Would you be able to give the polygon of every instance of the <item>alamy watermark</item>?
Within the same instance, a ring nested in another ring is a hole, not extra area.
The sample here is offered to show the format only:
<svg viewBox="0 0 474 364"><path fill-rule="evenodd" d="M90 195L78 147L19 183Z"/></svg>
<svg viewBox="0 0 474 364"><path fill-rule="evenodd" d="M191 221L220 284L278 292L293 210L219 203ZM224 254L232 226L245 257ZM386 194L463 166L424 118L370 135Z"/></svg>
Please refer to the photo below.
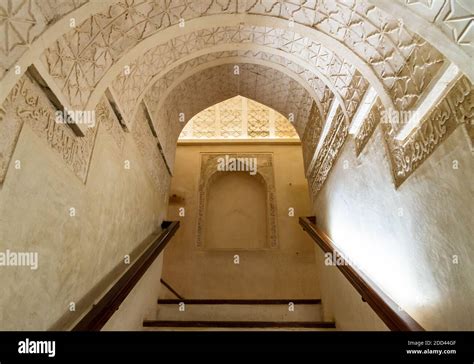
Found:
<svg viewBox="0 0 474 364"><path fill-rule="evenodd" d="M340 252L336 250L332 251L334 252L326 252L324 255L324 264L327 266L348 266L357 267L357 265L349 258L344 255Z"/></svg>
<svg viewBox="0 0 474 364"><path fill-rule="evenodd" d="M219 157L217 160L217 171L232 171L249 172L250 175L256 175L257 171L257 158L253 157L230 157L229 155L225 155L225 157Z"/></svg>
<svg viewBox="0 0 474 364"><path fill-rule="evenodd" d="M49 356L47 357L55 357L56 349L55 341L41 341L31 340L27 337L25 340L19 341L18 346L18 354L44 354Z"/></svg>
<svg viewBox="0 0 474 364"><path fill-rule="evenodd" d="M56 123L69 124L83 124L91 128L95 127L96 121L95 110L71 110L65 109L56 111L55 115L55 119Z"/></svg>
<svg viewBox="0 0 474 364"><path fill-rule="evenodd" d="M8 249L4 252L0 252L0 267L5 266L21 266L30 267L31 270L36 270L38 267L38 252L17 252L11 251Z"/></svg>
<svg viewBox="0 0 474 364"><path fill-rule="evenodd" d="M407 124L418 117L418 112L413 110L397 110L393 108L389 108L381 111L381 123L398 124Z"/></svg>

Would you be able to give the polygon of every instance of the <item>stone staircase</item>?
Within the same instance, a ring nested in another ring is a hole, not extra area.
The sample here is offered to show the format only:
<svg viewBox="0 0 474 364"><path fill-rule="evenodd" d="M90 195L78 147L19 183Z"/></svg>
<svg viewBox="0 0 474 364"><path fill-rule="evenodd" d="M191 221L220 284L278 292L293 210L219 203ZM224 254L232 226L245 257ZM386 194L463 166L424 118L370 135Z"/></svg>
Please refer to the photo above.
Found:
<svg viewBox="0 0 474 364"><path fill-rule="evenodd" d="M323 321L320 299L249 300L205 299L196 300L184 299L159 299L158 304L158 310L155 318L144 321L144 329L154 331L178 331L209 330L213 331L258 330L299 330L328 330L335 329L334 322Z"/></svg>

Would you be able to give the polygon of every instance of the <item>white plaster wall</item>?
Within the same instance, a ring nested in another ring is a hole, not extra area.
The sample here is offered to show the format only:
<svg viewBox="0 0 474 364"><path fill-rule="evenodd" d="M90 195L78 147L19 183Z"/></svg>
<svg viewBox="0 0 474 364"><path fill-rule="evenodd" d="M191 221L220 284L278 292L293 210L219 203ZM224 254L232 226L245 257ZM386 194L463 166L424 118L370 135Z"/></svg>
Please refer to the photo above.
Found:
<svg viewBox="0 0 474 364"><path fill-rule="evenodd" d="M378 129L360 157L356 158L353 140L347 141L338 160L314 203L314 211L320 227L328 233L340 250L353 259L355 263L404 309L427 330L474 330L474 256L473 191L474 163L463 129L459 128L396 191L393 184L380 130ZM337 275L327 272L323 274L322 298L329 315L333 315L340 328L357 329L364 313L349 305L340 303L355 293L337 283ZM362 318L367 323L362 327L377 329L379 324L370 324L370 319ZM453 255L458 256L459 264L453 264ZM455 159L459 165L459 169L452 169ZM335 268L322 267L323 272ZM343 168L345 160L349 168Z"/></svg>
<svg viewBox="0 0 474 364"><path fill-rule="evenodd" d="M316 259L319 270L319 279L321 290L323 318L326 321L335 321L337 331L363 331L367 330L376 331L386 331L388 328L367 303L363 302L360 295L336 266L324 266L324 254L318 246L316 249Z"/></svg>
<svg viewBox="0 0 474 364"><path fill-rule="evenodd" d="M60 319L67 318L70 302L78 302L114 268L123 263L123 258L139 245L150 234L159 228L166 207L165 196L161 196L142 166L140 155L130 134L126 135L124 148L121 152L105 129L99 127L87 182L85 185L65 166L62 159L41 140L25 125L22 131L12 160L21 160L22 168L15 171L12 163L0 192L0 250L39 252L39 269L31 270L27 267L0 267L0 283L2 290L0 297L0 330L44 330L50 328ZM69 207L76 207L77 217L69 217ZM131 160L131 169L124 170L124 159Z"/></svg>

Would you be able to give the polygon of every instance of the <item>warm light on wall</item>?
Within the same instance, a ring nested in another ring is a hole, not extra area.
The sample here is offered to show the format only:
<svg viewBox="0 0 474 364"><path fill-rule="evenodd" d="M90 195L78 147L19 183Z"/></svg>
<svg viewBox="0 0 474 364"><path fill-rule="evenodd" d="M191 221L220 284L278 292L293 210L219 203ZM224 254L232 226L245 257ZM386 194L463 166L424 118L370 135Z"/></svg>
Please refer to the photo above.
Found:
<svg viewBox="0 0 474 364"><path fill-rule="evenodd" d="M357 227L357 223L345 216L337 216L331 215L328 226L333 241L342 255L349 258L350 262L363 272L404 310L413 314L423 306L436 304L441 298L439 290L434 281L433 277L427 274L420 280L415 278L420 275L415 270L417 263L412 260L420 258L409 252L406 246L401 246L396 234L388 234L386 230L376 224L371 227L366 225Z"/></svg>
<svg viewBox="0 0 474 364"><path fill-rule="evenodd" d="M236 96L212 106L202 111L193 117L183 129L178 140L226 140L233 139L244 140L267 139L292 140L300 140L296 132L294 127L288 119L273 109L242 96Z"/></svg>

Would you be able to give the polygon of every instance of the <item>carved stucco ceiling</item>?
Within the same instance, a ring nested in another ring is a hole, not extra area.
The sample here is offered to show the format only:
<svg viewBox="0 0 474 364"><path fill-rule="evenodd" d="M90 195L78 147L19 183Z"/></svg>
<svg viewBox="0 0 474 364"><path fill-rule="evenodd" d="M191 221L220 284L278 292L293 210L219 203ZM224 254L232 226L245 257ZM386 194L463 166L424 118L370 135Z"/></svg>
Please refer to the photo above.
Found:
<svg viewBox="0 0 474 364"><path fill-rule="evenodd" d="M281 57L261 52L254 53L249 51L229 51L227 52L212 53L194 59L185 63L165 74L155 82L146 95L149 104L153 114L167 102L167 96L176 85L183 81L188 77L204 69L222 64L229 64L234 66L233 71L227 75L233 79L240 77L240 72L236 76L235 67L239 64L255 64L274 69L278 75L274 81L292 79L301 85L316 103L322 119L327 113L331 102L332 102L334 95L319 78L315 77L311 72ZM352 97L348 97L343 105L347 114L346 103L351 112L353 110L351 103L355 98L357 104L366 87L366 83L359 89L353 89ZM131 111L130 117L132 117L134 111L133 107L137 99L133 99L129 96L130 103L123 99L125 106L130 105L129 111ZM273 106L277 103L274 101L270 101ZM355 81L358 76L353 77ZM262 87L262 85L258 85L255 87ZM276 87L275 82L271 83ZM123 109L127 110L127 106ZM115 90L119 89L120 85Z"/></svg>
<svg viewBox="0 0 474 364"><path fill-rule="evenodd" d="M442 71L453 61L464 73L462 93L463 116L451 125L468 125L473 70L473 6L466 0L308 0L198 0L194 1L172 0L0 0L0 24L2 28L0 52L0 101L1 105L32 63L65 108L93 110L102 102L104 93L109 87L126 122L131 124L144 118L143 100L149 111L167 159L172 167L174 146L184 123L179 121L182 112L185 121L215 103L240 95L267 105L287 117L291 114L307 155L305 165L314 166L312 173L319 189L347 135L350 126L368 89L374 89L377 95L376 108L400 110L417 109ZM423 128L414 131L405 144L394 139L402 125L396 123L383 126L390 152L403 150L403 155L393 159L393 165L405 165L410 147L409 141ZM378 111L373 107L356 138L361 149L378 123ZM423 158L427 158L434 147L429 147ZM336 111L334 118L328 117L331 109ZM319 155L316 151L317 142L322 145ZM237 65L241 72L236 76L233 71ZM321 138L323 128L329 133Z"/></svg>
<svg viewBox="0 0 474 364"><path fill-rule="evenodd" d="M148 51L141 57L128 65L131 74L120 73L112 84L121 99L121 103L129 110L160 77L174 67L183 70L183 60L190 66L200 64L207 58L212 59L231 53L235 55L245 55L249 57L263 59L285 67L302 76L314 89L320 101L325 98L326 87L342 101L350 89L350 84L356 68L348 63L320 44L288 30L251 26L239 25L231 27L221 27L205 29L183 36L177 37Z"/></svg>
<svg viewBox="0 0 474 364"><path fill-rule="evenodd" d="M204 44L246 43L250 41L264 46L282 50L304 60L317 54L319 59L337 60L336 68L338 63L354 65L360 72L378 91L385 107L405 96L397 94L397 89L409 94L409 100L402 100L399 105L407 108L412 99L417 99L422 88L429 80L424 71L426 63L439 63L442 57L427 43L406 29L403 23L364 1L346 1L324 0L299 2L295 1L228 0L224 1L206 0L184 2L179 0L161 1L143 1L139 0L113 1L101 1L99 6L95 2L83 4L76 12L68 13L79 23L71 30L60 29L66 34L57 38L43 53L39 61L64 95L69 106L76 108L93 108L100 99L101 93L126 66L157 45L176 38L175 47L189 53L190 44L198 50ZM347 88L352 66L347 70L325 74L329 79L336 74ZM237 31L230 29L227 35L218 29L224 25L238 27L242 22L250 26ZM190 43L182 40L188 36L192 40L192 33L210 28L208 36L202 35ZM421 53L411 63L406 67L408 59L415 53ZM309 69L317 75L320 70L316 65ZM49 15L51 23L60 15ZM386 93L386 89L395 88L389 97ZM73 2L70 7L82 5L82 2ZM169 57L167 52L160 52L162 58ZM86 11L90 12L88 17L81 21ZM404 67L407 73L397 77ZM341 81L332 79L332 85ZM56 2L49 0L49 7ZM180 22L184 21L184 27L179 27ZM412 69L417 69L417 74L412 73ZM94 91L98 94L91 98Z"/></svg>
<svg viewBox="0 0 474 364"><path fill-rule="evenodd" d="M181 132L178 140L188 140L237 139L298 139L298 136L293 126L287 118L270 108L264 105L241 96L237 96L212 106L202 111L193 117L186 125Z"/></svg>
<svg viewBox="0 0 474 364"><path fill-rule="evenodd" d="M186 122L201 111L213 105L231 98L240 95L268 106L292 120L298 133L302 135L309 114L314 101L306 89L299 83L285 74L272 68L257 64L239 63L229 63L206 68L188 77L174 87L166 97L161 107L154 108L157 104L152 93L147 95L144 100L151 113L159 139L162 143L163 151L172 166L174 157L174 149L179 135ZM239 74L234 74L237 66Z"/></svg>

